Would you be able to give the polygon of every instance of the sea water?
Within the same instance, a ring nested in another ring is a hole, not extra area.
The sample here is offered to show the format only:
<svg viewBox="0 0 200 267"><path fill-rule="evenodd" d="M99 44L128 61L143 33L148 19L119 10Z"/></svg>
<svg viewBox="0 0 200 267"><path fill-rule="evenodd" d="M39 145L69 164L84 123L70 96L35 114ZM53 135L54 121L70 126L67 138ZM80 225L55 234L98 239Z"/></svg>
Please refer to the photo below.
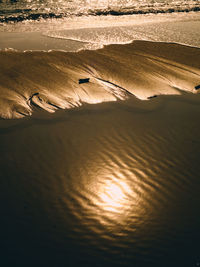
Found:
<svg viewBox="0 0 200 267"><path fill-rule="evenodd" d="M61 17L75 15L93 15L112 14L116 15L123 14L151 13L149 12L157 13L161 13L179 11L199 11L199 0L177 0L179 1L172 0L164 1L160 0L154 1L147 0L143 1L129 0L74 0L70 1L66 0L57 1L59 0L51 1L40 1L34 0L30 1L14 0L16 1L6 0L1 0L0 7L0 19L2 22L7 21L20 21L28 19L37 19L40 17L46 18L49 17Z"/></svg>

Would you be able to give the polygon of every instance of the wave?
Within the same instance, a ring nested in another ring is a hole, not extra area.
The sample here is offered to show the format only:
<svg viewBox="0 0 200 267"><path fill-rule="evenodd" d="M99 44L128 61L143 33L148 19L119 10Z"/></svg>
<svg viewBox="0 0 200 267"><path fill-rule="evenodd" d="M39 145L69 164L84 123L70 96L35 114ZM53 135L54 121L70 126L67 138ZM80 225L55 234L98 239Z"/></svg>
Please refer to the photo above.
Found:
<svg viewBox="0 0 200 267"><path fill-rule="evenodd" d="M8 16L4 16L0 17L0 22L2 23L15 22L19 22L27 20L33 20L55 18L57 18L55 19L65 17L68 15L66 14L58 14L50 12L51 13L39 13L21 14L17 14ZM23 12L25 11L20 11ZM29 11L31 11L30 9Z"/></svg>
<svg viewBox="0 0 200 267"><path fill-rule="evenodd" d="M149 100L160 95L173 94L181 94L181 92L194 93L198 93L200 86L200 49L177 44L161 43L142 41L134 41L133 43L122 45L110 45L95 51L87 50L76 53L60 51L51 51L47 52L39 51L33 51L19 52L10 50L0 51L0 59L1 63L0 72L1 81L0 88L0 117L6 119L20 118L31 115L36 110L45 110L51 113L61 109L69 109L81 106L85 103L92 104L111 101L124 100L128 98L133 98L143 100Z"/></svg>
<svg viewBox="0 0 200 267"><path fill-rule="evenodd" d="M67 18L73 16L105 16L109 15L116 16L130 15L145 14L158 14L163 13L186 12L200 12L200 5L194 2L194 4L173 5L159 6L160 7L154 6L148 6L150 5L139 7L119 8L113 9L115 8L92 9L80 10L73 11L69 10L55 11L53 10L48 13L49 7L44 10L35 10L35 11L30 8L10 10L4 10L0 11L0 23L20 22L28 20L34 20L32 21L43 19L56 19Z"/></svg>

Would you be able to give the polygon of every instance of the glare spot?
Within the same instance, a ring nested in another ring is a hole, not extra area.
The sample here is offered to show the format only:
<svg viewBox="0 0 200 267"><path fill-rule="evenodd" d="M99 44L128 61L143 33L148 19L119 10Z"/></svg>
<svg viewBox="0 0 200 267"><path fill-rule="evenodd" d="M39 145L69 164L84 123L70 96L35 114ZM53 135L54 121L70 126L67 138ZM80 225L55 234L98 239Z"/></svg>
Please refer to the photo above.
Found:
<svg viewBox="0 0 200 267"><path fill-rule="evenodd" d="M100 206L101 204L102 209L109 211L117 212L121 212L121 209L123 209L125 205L128 205L129 199L128 195L131 193L131 189L130 188L125 182L121 181L118 182L118 183L115 181L105 181L107 182L103 185L102 186L100 190L99 195L101 201Z"/></svg>

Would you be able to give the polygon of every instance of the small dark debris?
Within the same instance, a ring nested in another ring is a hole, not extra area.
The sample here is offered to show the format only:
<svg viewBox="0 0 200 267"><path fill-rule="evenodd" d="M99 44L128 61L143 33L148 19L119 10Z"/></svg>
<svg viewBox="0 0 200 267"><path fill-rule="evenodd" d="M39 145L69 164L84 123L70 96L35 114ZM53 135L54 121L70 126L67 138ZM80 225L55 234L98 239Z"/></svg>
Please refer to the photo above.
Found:
<svg viewBox="0 0 200 267"><path fill-rule="evenodd" d="M151 99L157 97L157 95L152 95L154 96L149 96L148 99Z"/></svg>
<svg viewBox="0 0 200 267"><path fill-rule="evenodd" d="M88 83L90 79L91 78L86 78L84 79L79 79L79 84L86 83Z"/></svg>
<svg viewBox="0 0 200 267"><path fill-rule="evenodd" d="M200 84L196 86L195 85L195 90L196 90L200 89Z"/></svg>

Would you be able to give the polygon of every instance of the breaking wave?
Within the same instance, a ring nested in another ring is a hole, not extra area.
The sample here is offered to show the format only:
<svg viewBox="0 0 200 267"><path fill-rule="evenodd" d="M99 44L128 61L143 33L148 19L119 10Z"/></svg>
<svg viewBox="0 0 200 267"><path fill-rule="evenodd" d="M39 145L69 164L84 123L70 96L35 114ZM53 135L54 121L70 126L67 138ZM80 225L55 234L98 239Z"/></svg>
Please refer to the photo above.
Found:
<svg viewBox="0 0 200 267"><path fill-rule="evenodd" d="M54 6L46 3L41 4L37 4L32 1L25 3L23 1L23 5L15 4L17 5L2 4L0 1L0 23L19 22L29 20L50 19L54 18L57 19L69 17L74 16L100 16L111 15L116 16L140 14L155 14L162 13L185 12L195 12L200 11L200 4L198 0L192 2L186 1L173 1L169 3L160 2L156 2L152 3L148 2L140 4L136 2L131 5L110 5L106 6L98 5L94 6L74 3L74 6L70 6L67 2L63 5L59 2L60 7L54 3Z"/></svg>

